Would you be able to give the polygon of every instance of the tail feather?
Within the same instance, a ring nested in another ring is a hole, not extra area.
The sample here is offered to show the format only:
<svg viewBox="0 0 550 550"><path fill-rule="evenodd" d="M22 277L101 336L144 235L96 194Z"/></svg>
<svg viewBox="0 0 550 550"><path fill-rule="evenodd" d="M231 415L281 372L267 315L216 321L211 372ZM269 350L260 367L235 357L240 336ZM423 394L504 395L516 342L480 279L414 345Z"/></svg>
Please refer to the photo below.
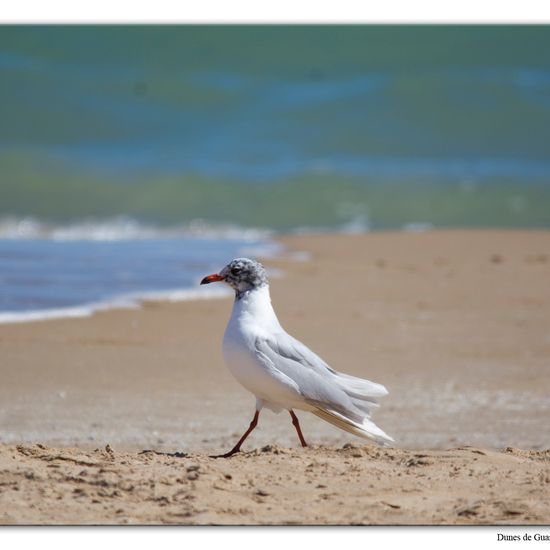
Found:
<svg viewBox="0 0 550 550"><path fill-rule="evenodd" d="M388 391L383 385L364 379L338 372L336 375L337 380L339 384L349 396L358 399L375 402L377 399L388 395Z"/></svg>
<svg viewBox="0 0 550 550"><path fill-rule="evenodd" d="M349 418L344 414L333 410L316 407L311 412L326 421L348 432L360 437L373 440L382 445L387 445L395 440L388 435L379 428L371 421L366 418L362 419L361 423Z"/></svg>
<svg viewBox="0 0 550 550"><path fill-rule="evenodd" d="M372 409L377 408L381 405L374 401L368 401L368 400L351 397L351 400L354 406L358 409L365 415L370 419Z"/></svg>
<svg viewBox="0 0 550 550"><path fill-rule="evenodd" d="M337 382L339 386L351 400L355 408L362 412L362 417L370 418L372 410L379 407L378 400L389 393L384 386L367 380L337 372ZM353 415L350 414L349 417L354 420Z"/></svg>

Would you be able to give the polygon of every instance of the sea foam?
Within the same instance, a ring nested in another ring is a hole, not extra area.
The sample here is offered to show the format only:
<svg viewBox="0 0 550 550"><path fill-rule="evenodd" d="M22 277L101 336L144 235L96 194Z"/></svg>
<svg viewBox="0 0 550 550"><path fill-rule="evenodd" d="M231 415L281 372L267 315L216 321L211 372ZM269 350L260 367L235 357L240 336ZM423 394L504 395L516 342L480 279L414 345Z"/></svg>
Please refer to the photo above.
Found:
<svg viewBox="0 0 550 550"><path fill-rule="evenodd" d="M173 302L216 299L229 297L234 293L227 287L221 286L216 288L189 288L161 291L149 291L141 293L134 293L116 297L110 300L101 301L72 307L25 311L0 312L0 324L11 324L71 318L85 318L99 312L115 309L139 309L144 302Z"/></svg>

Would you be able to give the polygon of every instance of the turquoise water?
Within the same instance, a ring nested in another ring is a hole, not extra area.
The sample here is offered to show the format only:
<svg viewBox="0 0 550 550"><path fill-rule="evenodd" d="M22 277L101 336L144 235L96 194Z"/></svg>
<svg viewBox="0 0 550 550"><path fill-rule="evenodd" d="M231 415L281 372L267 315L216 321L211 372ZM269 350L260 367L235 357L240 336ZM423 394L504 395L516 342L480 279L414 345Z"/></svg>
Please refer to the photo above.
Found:
<svg viewBox="0 0 550 550"><path fill-rule="evenodd" d="M62 221L127 215L156 224L184 223L199 218L212 222L269 227L285 231L300 227L337 227L348 224L377 229L417 223L446 226L548 227L550 216L550 28L542 26L408 26L254 26L0 27L0 214Z"/></svg>

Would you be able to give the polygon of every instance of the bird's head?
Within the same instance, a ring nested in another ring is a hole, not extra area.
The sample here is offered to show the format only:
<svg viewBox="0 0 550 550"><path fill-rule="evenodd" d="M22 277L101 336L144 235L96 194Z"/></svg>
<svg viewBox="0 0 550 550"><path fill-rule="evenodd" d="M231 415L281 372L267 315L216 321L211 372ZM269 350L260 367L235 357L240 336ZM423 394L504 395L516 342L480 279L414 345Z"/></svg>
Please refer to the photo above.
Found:
<svg viewBox="0 0 550 550"><path fill-rule="evenodd" d="M235 290L238 295L244 292L267 285L268 281L267 272L263 265L253 260L246 258L238 258L233 260L221 270L219 274L208 275L202 279L200 285L216 282L225 282Z"/></svg>

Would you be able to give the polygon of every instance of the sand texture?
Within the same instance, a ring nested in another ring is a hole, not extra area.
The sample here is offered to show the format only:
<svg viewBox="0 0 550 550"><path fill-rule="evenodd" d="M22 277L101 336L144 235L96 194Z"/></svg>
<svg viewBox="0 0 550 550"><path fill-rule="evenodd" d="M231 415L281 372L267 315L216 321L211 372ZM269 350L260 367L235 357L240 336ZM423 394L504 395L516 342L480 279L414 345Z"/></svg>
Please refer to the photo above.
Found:
<svg viewBox="0 0 550 550"><path fill-rule="evenodd" d="M254 410L254 398L234 381L222 362L221 340L231 307L231 298L180 303L146 303L142 309L102 312L92 317L0 326L0 523L51 524L175 523L190 524L550 524L550 286L550 231L436 231L424 233L292 236L281 239L288 249L306 254L305 262L288 257L264 262L272 270L272 300L283 326L324 358L333 368L384 384L390 391L373 420L396 440L395 448L379 448L339 430L306 413L297 411L309 448L301 450L288 414L261 413L259 426L242 448L244 453L229 460L213 460L207 455L228 450L248 426Z"/></svg>
<svg viewBox="0 0 550 550"><path fill-rule="evenodd" d="M4 446L0 448L0 523L97 524L298 524L321 525L364 524L548 524L550 504L550 452L512 450L498 452L469 448L419 452L348 444L342 447L292 449L269 446L239 455L230 460L212 459L202 454L185 456L160 455L150 452L140 454L118 453L110 448L88 452L76 449L59 449L40 446Z"/></svg>

